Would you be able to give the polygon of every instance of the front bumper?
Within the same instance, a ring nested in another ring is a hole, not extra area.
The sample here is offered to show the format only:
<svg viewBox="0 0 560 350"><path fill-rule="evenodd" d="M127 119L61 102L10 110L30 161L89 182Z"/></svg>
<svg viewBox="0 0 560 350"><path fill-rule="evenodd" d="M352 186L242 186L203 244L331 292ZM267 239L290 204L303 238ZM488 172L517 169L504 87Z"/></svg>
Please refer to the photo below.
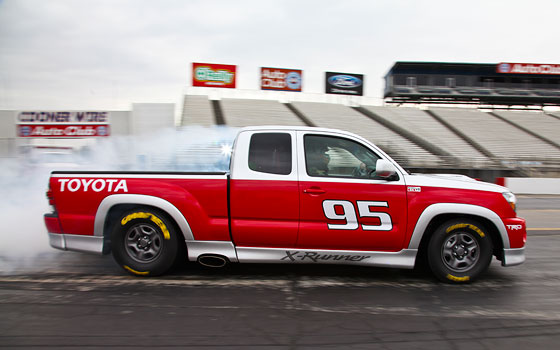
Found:
<svg viewBox="0 0 560 350"><path fill-rule="evenodd" d="M519 217L513 218L507 218L503 219L504 226L505 226L509 241L509 248L521 248L525 246L527 238L526 227L526 220Z"/></svg>
<svg viewBox="0 0 560 350"><path fill-rule="evenodd" d="M513 266L521 264L525 261L525 247L521 248L504 249L503 252L502 266Z"/></svg>

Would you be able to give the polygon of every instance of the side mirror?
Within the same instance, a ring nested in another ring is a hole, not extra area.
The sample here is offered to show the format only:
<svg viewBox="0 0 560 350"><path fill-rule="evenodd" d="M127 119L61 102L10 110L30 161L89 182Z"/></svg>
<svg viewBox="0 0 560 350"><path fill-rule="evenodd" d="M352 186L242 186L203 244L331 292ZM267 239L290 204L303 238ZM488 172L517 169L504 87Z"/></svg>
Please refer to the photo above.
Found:
<svg viewBox="0 0 560 350"><path fill-rule="evenodd" d="M397 171L394 165L387 160L383 159L378 159L376 163L376 170L375 172L376 176L380 178L388 181L392 179L397 173Z"/></svg>

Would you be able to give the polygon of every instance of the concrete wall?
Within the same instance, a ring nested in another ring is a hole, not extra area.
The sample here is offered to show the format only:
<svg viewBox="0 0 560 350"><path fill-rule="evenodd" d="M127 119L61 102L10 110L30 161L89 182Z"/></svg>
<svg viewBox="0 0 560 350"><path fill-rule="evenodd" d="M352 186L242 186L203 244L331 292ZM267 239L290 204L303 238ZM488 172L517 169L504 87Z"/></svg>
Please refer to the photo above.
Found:
<svg viewBox="0 0 560 350"><path fill-rule="evenodd" d="M507 177L503 179L504 183L504 186L508 187L514 194L539 194L556 195L560 195L560 178L527 178Z"/></svg>
<svg viewBox="0 0 560 350"><path fill-rule="evenodd" d="M175 105L172 103L134 103L132 109L131 134L135 135L148 133L158 129L175 127Z"/></svg>
<svg viewBox="0 0 560 350"><path fill-rule="evenodd" d="M129 135L131 132L131 111L111 111L109 116L110 124L110 131L111 135Z"/></svg>
<svg viewBox="0 0 560 350"><path fill-rule="evenodd" d="M0 157L11 157L15 155L16 149L16 141L17 143L16 134L16 129L15 120L16 116L15 111L7 110L0 110Z"/></svg>
<svg viewBox="0 0 560 350"><path fill-rule="evenodd" d="M0 110L0 139L10 138L14 138L16 135L16 128L15 124L16 120L16 112L11 110Z"/></svg>
<svg viewBox="0 0 560 350"><path fill-rule="evenodd" d="M163 128L171 128L175 127L175 105L171 103L138 103L132 105L132 111L109 111L110 136L114 136L142 134ZM16 118L18 110L0 110L0 157L13 157L18 155L18 149L22 146L65 147L76 148L80 148L80 145L90 144L94 144L96 140L88 139L36 138L23 138L17 137Z"/></svg>

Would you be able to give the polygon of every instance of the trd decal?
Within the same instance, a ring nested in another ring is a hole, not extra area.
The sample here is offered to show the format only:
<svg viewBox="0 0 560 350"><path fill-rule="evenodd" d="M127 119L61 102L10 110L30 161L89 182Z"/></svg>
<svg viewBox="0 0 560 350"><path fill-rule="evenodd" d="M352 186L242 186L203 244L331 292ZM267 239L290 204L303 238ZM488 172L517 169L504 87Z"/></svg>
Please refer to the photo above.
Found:
<svg viewBox="0 0 560 350"><path fill-rule="evenodd" d="M332 220L345 220L346 224L327 224L329 229L334 230L356 230L359 226L358 219L352 202L343 200L325 200L323 203L323 210L326 218ZM361 225L362 229L366 231L389 231L393 229L391 216L385 212L371 211L371 207L388 207L388 202L384 201L356 201L358 212L360 218L368 217L378 218L380 221L380 225ZM342 208L342 214L336 213L336 208L337 206Z"/></svg>
<svg viewBox="0 0 560 350"><path fill-rule="evenodd" d="M312 262L325 261L356 261L358 262L370 258L370 256L362 255L331 254L323 254L316 252L285 251L286 252L286 256L279 260L300 261L308 261Z"/></svg>

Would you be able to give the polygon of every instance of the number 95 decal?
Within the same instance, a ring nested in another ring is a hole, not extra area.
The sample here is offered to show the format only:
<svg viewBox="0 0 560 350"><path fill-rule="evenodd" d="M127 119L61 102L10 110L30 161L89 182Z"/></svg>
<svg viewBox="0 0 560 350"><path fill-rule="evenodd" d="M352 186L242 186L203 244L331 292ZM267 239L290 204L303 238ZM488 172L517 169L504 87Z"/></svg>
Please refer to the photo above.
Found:
<svg viewBox="0 0 560 350"><path fill-rule="evenodd" d="M329 229L336 230L355 230L359 228L358 218L352 202L343 200L325 200L323 203L323 210L327 219L336 220L345 220L346 224L327 224ZM361 224L362 230L381 231L390 231L393 227L391 218L389 214L385 212L372 211L372 207L388 207L388 202L384 201L356 201L359 218L378 218L380 221L380 225L371 225ZM335 209L338 207L342 208L342 213L338 214Z"/></svg>

